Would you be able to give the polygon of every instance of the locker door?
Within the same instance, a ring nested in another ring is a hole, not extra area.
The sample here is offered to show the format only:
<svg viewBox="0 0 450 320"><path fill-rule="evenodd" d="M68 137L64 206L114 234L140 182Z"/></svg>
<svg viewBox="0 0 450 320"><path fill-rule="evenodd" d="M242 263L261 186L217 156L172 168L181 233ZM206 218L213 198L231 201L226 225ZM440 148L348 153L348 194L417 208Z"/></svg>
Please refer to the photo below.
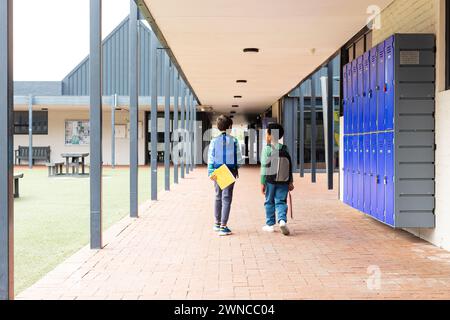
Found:
<svg viewBox="0 0 450 320"><path fill-rule="evenodd" d="M363 133L364 112L364 108L363 104L364 100L363 94L364 88L364 75L363 56L359 56L357 60L358 75L357 92L358 97L357 110L358 114L357 127L357 133Z"/></svg>
<svg viewBox="0 0 450 320"><path fill-rule="evenodd" d="M362 135L358 136L358 146L359 150L358 157L358 177L359 185L358 192L359 190L358 197L358 209L363 212L364 210L364 137L365 136Z"/></svg>
<svg viewBox="0 0 450 320"><path fill-rule="evenodd" d="M348 167L348 136L345 135L343 139L344 140L343 153L344 151L343 160L343 172L344 178L343 195L343 199L344 203L348 204L348 179L347 181L348 175L347 171Z"/></svg>
<svg viewBox="0 0 450 320"><path fill-rule="evenodd" d="M353 95L352 102L352 132L353 134L358 133L358 105L359 101L358 92L358 73L357 62L355 59L352 63L352 97Z"/></svg>
<svg viewBox="0 0 450 320"><path fill-rule="evenodd" d="M371 169L371 160L370 162L371 154L371 138L370 134L366 134L365 136L364 134L364 213L369 214L370 214L371 202L371 173L370 175Z"/></svg>
<svg viewBox="0 0 450 320"><path fill-rule="evenodd" d="M343 68L343 98L344 118L344 134L348 134L348 104L347 99L348 99L347 80L347 66L346 64Z"/></svg>
<svg viewBox="0 0 450 320"><path fill-rule="evenodd" d="M379 133L377 140L378 147L377 164L377 214L376 218L381 221L385 221L385 182L384 184L385 178L385 159L386 161L385 152L385 133Z"/></svg>
<svg viewBox="0 0 450 320"><path fill-rule="evenodd" d="M353 167L352 174L352 206L355 208L359 207L358 206L359 183L358 176L358 155L359 151L358 146L358 136L353 136L352 139L353 150L352 159L352 169Z"/></svg>
<svg viewBox="0 0 450 320"><path fill-rule="evenodd" d="M347 192L348 196L348 200L347 204L351 206L352 206L353 202L353 150L353 138L352 136L348 136L348 150L347 159L348 161L347 178L348 187Z"/></svg>
<svg viewBox="0 0 450 320"><path fill-rule="evenodd" d="M363 76L364 80L363 87L363 132L366 133L370 132L370 52L366 52L363 57Z"/></svg>
<svg viewBox="0 0 450 320"><path fill-rule="evenodd" d="M377 73L377 48L373 48L371 51L370 60L370 81L369 94L370 108L369 106L370 112L370 132L376 132L377 130Z"/></svg>
<svg viewBox="0 0 450 320"><path fill-rule="evenodd" d="M385 47L384 42L378 45L378 54L377 77L377 119L377 131L384 131L386 127L385 126L385 51Z"/></svg>
<svg viewBox="0 0 450 320"><path fill-rule="evenodd" d="M348 112L347 110L348 122L348 133L351 134L353 133L353 115L352 110L354 101L352 79L352 65L350 62L347 66L347 75L346 73L347 81L347 95L348 97L347 102L347 106Z"/></svg>
<svg viewBox="0 0 450 320"><path fill-rule="evenodd" d="M370 137L371 141L370 142L371 152L370 167L371 165L370 172L370 188L371 192L370 211L370 215L377 218L377 182L376 178L377 174L377 159L378 151L377 138L377 134L371 134Z"/></svg>
<svg viewBox="0 0 450 320"><path fill-rule="evenodd" d="M385 87L385 130L394 130L394 101L395 83L394 81L395 77L394 72L395 68L394 51L394 36L385 41L385 68L386 72Z"/></svg>
<svg viewBox="0 0 450 320"><path fill-rule="evenodd" d="M395 177L394 158L394 133L390 132L386 134L386 177L385 181L386 189L386 202L385 206L386 210L385 217L385 221L388 225L395 226L395 208L394 204L395 198L394 181Z"/></svg>

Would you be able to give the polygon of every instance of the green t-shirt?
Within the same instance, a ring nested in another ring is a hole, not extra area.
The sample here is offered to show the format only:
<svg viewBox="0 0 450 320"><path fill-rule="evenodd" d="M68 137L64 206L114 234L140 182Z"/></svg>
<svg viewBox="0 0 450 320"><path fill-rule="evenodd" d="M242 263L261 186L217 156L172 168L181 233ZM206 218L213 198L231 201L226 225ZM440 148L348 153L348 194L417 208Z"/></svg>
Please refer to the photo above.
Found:
<svg viewBox="0 0 450 320"><path fill-rule="evenodd" d="M270 160L270 158L272 154L272 150L273 146L271 145L266 145L263 150L262 152L261 161L261 184L266 184L266 174L267 166ZM280 143L276 143L275 147L278 151L282 149L284 145Z"/></svg>

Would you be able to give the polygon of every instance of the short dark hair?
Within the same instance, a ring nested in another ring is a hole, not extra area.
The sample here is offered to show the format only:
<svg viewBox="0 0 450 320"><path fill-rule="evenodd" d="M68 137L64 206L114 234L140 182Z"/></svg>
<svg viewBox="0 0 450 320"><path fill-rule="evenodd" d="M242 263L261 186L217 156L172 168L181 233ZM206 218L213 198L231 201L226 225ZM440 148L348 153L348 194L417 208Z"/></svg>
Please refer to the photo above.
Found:
<svg viewBox="0 0 450 320"><path fill-rule="evenodd" d="M220 131L225 131L231 128L233 124L233 120L229 117L225 115L222 115L218 117L217 122L217 126Z"/></svg>
<svg viewBox="0 0 450 320"><path fill-rule="evenodd" d="M278 133L278 139L279 139L283 138L284 134L284 130L283 126L277 123L269 123L267 128L267 132L271 137L272 135L272 131L277 131Z"/></svg>

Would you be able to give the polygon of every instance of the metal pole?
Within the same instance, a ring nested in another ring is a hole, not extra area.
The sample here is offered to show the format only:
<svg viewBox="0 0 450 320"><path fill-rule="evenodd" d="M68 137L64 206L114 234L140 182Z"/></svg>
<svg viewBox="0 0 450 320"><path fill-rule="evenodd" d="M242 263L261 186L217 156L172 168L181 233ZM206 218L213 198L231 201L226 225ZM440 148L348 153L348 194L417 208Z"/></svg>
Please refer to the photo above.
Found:
<svg viewBox="0 0 450 320"><path fill-rule="evenodd" d="M129 105L130 127L130 217L134 218L138 218L138 174L139 156L138 133L139 109L138 111L139 80L138 73L139 62L138 25L138 8L136 3L134 0L130 0L129 33L129 97L130 101Z"/></svg>
<svg viewBox="0 0 450 320"><path fill-rule="evenodd" d="M299 100L297 99L293 99L293 109L291 113L293 124L293 131L292 144L293 148L292 152L293 156L293 161L295 170L298 170L298 138L298 124Z"/></svg>
<svg viewBox="0 0 450 320"><path fill-rule="evenodd" d="M0 300L14 299L14 235L13 212L14 214L13 201L13 126L13 0L0 0Z"/></svg>
<svg viewBox="0 0 450 320"><path fill-rule="evenodd" d="M185 152L186 158L186 174L190 174L190 165L191 167L190 159L190 155L191 135L190 137L191 131L191 111L190 113L191 105L191 100L190 98L191 94L189 89L187 89L187 93L186 112L186 149L185 147L186 153Z"/></svg>
<svg viewBox="0 0 450 320"><path fill-rule="evenodd" d="M317 77L315 73L312 77L311 86L311 178L313 183L316 183L316 168L317 170L316 163L316 81Z"/></svg>
<svg viewBox="0 0 450 320"><path fill-rule="evenodd" d="M197 121L197 102L195 99L194 104L193 110L194 114L194 160L193 165L194 165L193 169L196 169L198 158L198 153L197 155L198 149L198 144L197 146L198 141L199 133L198 135L199 127Z"/></svg>
<svg viewBox="0 0 450 320"><path fill-rule="evenodd" d="M180 80L174 67L174 73L173 71L174 80L174 104L173 129L172 138L174 142L173 150L177 150L177 154L174 153L173 157L174 169L174 183L178 184L178 175L179 159L179 155L178 146L179 142L178 127L179 115L178 111L179 107L179 94Z"/></svg>
<svg viewBox="0 0 450 320"><path fill-rule="evenodd" d="M170 82L172 69L168 55L164 52L164 67L165 71L164 76L165 88L164 86L165 101L164 120L165 118L164 135L164 146L165 144L164 153L165 177L165 190L170 192L170 99Z"/></svg>
<svg viewBox="0 0 450 320"><path fill-rule="evenodd" d="M305 172L305 103L303 87L304 85L303 83L300 87L299 103L300 107L300 129L299 127L300 135L300 147L299 153L300 171L300 175L303 179Z"/></svg>
<svg viewBox="0 0 450 320"><path fill-rule="evenodd" d="M29 155L28 153L29 158L28 160L29 164L29 168L32 169L33 167L33 119L33 96L31 95L29 95L29 106L28 110L29 118L29 125L28 129L29 133Z"/></svg>
<svg viewBox="0 0 450 320"><path fill-rule="evenodd" d="M111 126L112 130L111 145L111 161L112 167L114 170L115 166L115 135L116 131L115 124L115 119L117 104L118 103L117 98L118 98L116 93L112 96L111 113Z"/></svg>
<svg viewBox="0 0 450 320"><path fill-rule="evenodd" d="M328 95L327 93L328 102L327 106L328 110L327 114L328 118L323 120L327 122L327 126L328 130L326 139L329 141L326 144L328 149L327 154L327 165L328 187L329 190L333 190L334 186L333 176L334 174L334 115L333 80L333 61L329 61L327 70L328 76Z"/></svg>
<svg viewBox="0 0 450 320"><path fill-rule="evenodd" d="M91 227L90 225L91 245L92 249L102 249L102 36L101 32L102 24L102 0L90 0L90 155L91 159L90 164L90 193Z"/></svg>
<svg viewBox="0 0 450 320"><path fill-rule="evenodd" d="M156 36L152 31L151 46L151 110L151 200L157 200L157 172L158 174L157 165L157 147L158 143L157 136L157 123L158 101L158 90L157 76L158 72L157 65L158 67L157 58L157 40Z"/></svg>
<svg viewBox="0 0 450 320"><path fill-rule="evenodd" d="M185 108L186 102L185 104L186 89L183 83L181 83L181 125L180 123L182 135L181 133L182 141L179 143L181 143L181 158L180 156L181 163L180 167L181 173L181 178L184 179L185 177L185 136L186 138L185 131Z"/></svg>
<svg viewBox="0 0 450 320"><path fill-rule="evenodd" d="M195 119L195 110L194 97L192 93L191 96L191 146L190 150L191 154L191 163L190 167L191 169L191 173L194 169L195 160L194 162L195 155L194 151L195 143L195 130L196 126Z"/></svg>

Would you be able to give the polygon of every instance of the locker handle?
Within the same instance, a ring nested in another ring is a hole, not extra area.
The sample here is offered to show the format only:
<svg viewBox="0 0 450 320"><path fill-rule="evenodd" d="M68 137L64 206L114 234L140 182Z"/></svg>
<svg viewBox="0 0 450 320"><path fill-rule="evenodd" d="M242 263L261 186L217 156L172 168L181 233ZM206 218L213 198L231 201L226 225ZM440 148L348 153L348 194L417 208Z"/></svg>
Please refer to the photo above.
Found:
<svg viewBox="0 0 450 320"><path fill-rule="evenodd" d="M376 175L375 178L376 184L379 184L380 182L379 175Z"/></svg>
<svg viewBox="0 0 450 320"><path fill-rule="evenodd" d="M387 83L385 84L384 85L384 92L387 92L388 91L388 87Z"/></svg>
<svg viewBox="0 0 450 320"><path fill-rule="evenodd" d="M373 94L373 92L374 91L370 90L368 96L369 94L369 98L372 98Z"/></svg>
<svg viewBox="0 0 450 320"><path fill-rule="evenodd" d="M388 180L386 176L384 178L384 185L387 185L388 184Z"/></svg>

